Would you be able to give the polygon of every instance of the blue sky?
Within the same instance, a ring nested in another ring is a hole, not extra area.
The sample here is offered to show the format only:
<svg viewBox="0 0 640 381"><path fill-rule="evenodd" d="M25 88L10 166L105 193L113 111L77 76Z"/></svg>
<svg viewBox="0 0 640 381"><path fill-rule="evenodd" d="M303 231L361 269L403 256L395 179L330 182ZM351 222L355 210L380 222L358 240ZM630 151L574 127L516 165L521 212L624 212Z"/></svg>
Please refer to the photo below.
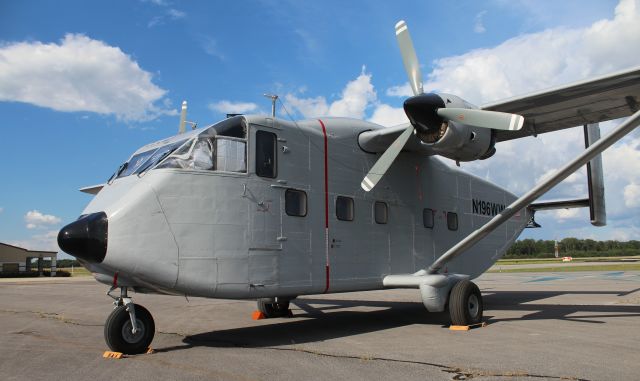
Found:
<svg viewBox="0 0 640 381"><path fill-rule="evenodd" d="M279 94L291 112L299 118L331 114L362 118L388 125L404 122L401 105L408 88L394 33L394 23L403 18L409 26L423 70L426 90L453 91L476 105L640 64L635 47L640 45L640 21L638 0L514 1L284 1L186 2L169 0L125 1L0 1L0 98L1 132L0 241L36 248L55 249L55 233L66 222L75 219L91 197L76 191L80 187L101 183L139 146L175 134L181 100L189 101L188 119L204 125L223 119L225 112L261 113L270 110L269 101L261 96L266 92ZM585 211L553 212L539 218L545 228L526 232L523 237L552 239L574 236L602 239L639 239L640 230L640 137L637 133L615 146L610 158L605 155L605 168L616 169L606 174L610 225L603 229L589 227ZM571 130L558 135L497 145L498 154L488 162L465 164L464 168L521 194L580 149L581 137ZM582 196L586 191L583 172L577 174L557 188L551 196ZM614 122L602 127L609 131Z"/></svg>

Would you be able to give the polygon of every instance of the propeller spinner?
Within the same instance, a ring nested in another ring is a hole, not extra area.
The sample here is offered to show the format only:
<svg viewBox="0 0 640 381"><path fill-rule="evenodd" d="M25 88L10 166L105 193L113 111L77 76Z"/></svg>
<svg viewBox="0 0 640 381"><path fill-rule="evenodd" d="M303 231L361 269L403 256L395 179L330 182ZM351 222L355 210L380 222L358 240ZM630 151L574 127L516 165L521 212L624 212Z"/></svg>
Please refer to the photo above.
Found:
<svg viewBox="0 0 640 381"><path fill-rule="evenodd" d="M419 64L408 28L404 21L400 21L395 26L397 39L400 49L402 58L414 96L405 100L403 107L411 123L387 149L370 170L361 183L361 187L368 192L373 189L392 164L411 136L414 129L423 132L437 130L447 121L451 121L473 127L502 130L518 130L522 128L525 119L520 115L484 110L460 108L447 108L441 97L435 93L423 94L423 88L422 77Z"/></svg>

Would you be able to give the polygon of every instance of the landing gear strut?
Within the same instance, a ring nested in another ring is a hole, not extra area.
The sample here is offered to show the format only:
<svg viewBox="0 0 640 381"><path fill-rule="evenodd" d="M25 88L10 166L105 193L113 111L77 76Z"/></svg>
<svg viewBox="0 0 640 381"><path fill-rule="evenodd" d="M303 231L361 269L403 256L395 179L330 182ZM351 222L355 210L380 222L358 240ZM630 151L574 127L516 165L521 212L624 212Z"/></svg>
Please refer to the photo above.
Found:
<svg viewBox="0 0 640 381"><path fill-rule="evenodd" d="M107 344L112 351L119 352L126 354L137 354L146 352L153 339L155 332L155 325L151 314L146 308L140 305L135 305L128 296L127 291L127 287L121 287L121 293L120 297L115 297L110 294L115 288L112 288L107 294L113 298L115 307L105 322L104 331L105 340Z"/></svg>
<svg viewBox="0 0 640 381"><path fill-rule="evenodd" d="M288 316L289 312L289 307L290 303L289 300L282 300L278 298L274 299L257 299L257 305L258 309L266 318L283 317Z"/></svg>
<svg viewBox="0 0 640 381"><path fill-rule="evenodd" d="M452 325L458 325L465 326L482 323L483 314L483 305L482 296L478 287L472 282L468 280L463 280L458 282L452 287L449 298L449 311Z"/></svg>

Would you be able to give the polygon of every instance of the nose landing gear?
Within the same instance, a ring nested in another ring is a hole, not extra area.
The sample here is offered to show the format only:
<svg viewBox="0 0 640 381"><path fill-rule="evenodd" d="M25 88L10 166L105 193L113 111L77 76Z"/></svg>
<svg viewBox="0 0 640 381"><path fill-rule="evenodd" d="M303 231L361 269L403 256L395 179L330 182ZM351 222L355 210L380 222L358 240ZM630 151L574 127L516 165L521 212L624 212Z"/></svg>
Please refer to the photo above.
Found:
<svg viewBox="0 0 640 381"><path fill-rule="evenodd" d="M146 308L140 305L135 305L128 296L127 291L127 287L121 287L121 293L120 297L115 297L110 294L115 288L114 286L107 294L115 300L114 305L116 306L106 320L104 328L104 335L106 343L112 351L127 354L138 354L146 352L153 339L155 332L155 324L151 314Z"/></svg>

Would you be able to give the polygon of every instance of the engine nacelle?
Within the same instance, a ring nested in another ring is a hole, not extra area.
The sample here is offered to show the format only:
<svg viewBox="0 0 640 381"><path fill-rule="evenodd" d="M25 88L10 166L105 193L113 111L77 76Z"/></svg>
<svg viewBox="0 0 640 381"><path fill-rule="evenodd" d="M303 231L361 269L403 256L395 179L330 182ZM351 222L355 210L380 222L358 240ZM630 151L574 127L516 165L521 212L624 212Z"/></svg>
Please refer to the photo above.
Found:
<svg viewBox="0 0 640 381"><path fill-rule="evenodd" d="M438 109L451 107L456 108L476 109L473 105L458 97L450 94L437 94L431 93L417 95L406 100L403 106L411 123L415 128L416 136L423 142L428 144L433 153L458 161L471 161L488 158L495 153L495 137L491 129L472 127L459 123L445 120L436 113Z"/></svg>
<svg viewBox="0 0 640 381"><path fill-rule="evenodd" d="M482 160L491 157L495 152L495 139L492 130L488 129L471 127L449 121L450 122L443 122L440 128L436 131L422 132L416 132L416 135L425 143L429 144L434 153L457 161L467 161Z"/></svg>

